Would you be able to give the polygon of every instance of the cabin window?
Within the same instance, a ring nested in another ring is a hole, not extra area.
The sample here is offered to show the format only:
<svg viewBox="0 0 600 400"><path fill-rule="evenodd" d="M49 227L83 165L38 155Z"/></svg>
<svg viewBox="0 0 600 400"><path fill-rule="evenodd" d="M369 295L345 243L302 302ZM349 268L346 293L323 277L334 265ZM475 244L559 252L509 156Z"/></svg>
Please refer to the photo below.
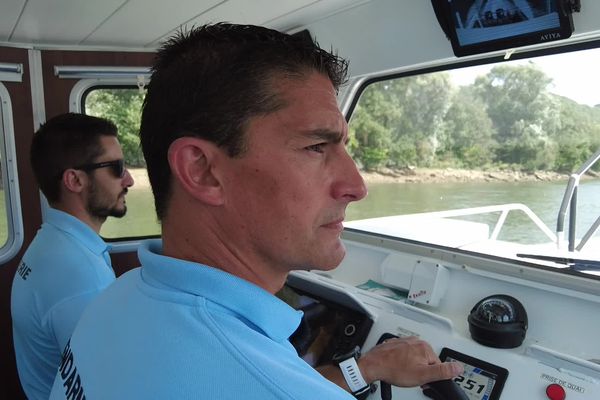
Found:
<svg viewBox="0 0 600 400"><path fill-rule="evenodd" d="M114 86L110 87L92 87L84 93L82 101L83 109L86 114L107 118L111 120L119 127L119 140L123 150L126 165L135 182L127 194L127 215L121 219L109 218L102 227L100 234L105 238L109 240L155 236L160 234L160 227L156 217L153 197L149 182L144 159L140 146L138 133L143 94L137 87L121 86Z"/></svg>
<svg viewBox="0 0 600 400"><path fill-rule="evenodd" d="M0 248L6 244L8 238L9 232L8 226L9 214L6 207L6 195L7 193L4 188L6 183L6 179L4 177L4 172L0 175L0 243ZM2 173L6 169L5 164L6 157L3 151L0 155L0 168L2 169ZM6 134L1 124L0 127L0 137L4 138ZM3 121L2 107L0 107L0 121Z"/></svg>
<svg viewBox="0 0 600 400"><path fill-rule="evenodd" d="M23 229L16 164L13 121L11 101L8 91L4 85L0 81L0 264L10 260L19 250L23 241Z"/></svg>
<svg viewBox="0 0 600 400"><path fill-rule="evenodd" d="M538 253L540 248L555 248L559 212L569 177L600 149L600 91L590 89L600 87L600 49L586 49L566 53L444 70L432 67L425 73L413 73L372 80L359 89L360 95L351 112L349 123L350 139L349 150L362 171L369 189L368 198L350 205L347 212L347 227L477 252L504 256L507 243L518 243L520 253ZM569 217L576 223L575 246L587 232L592 236L580 252L595 247L593 223L600 215L600 162L582 175L578 185L576 213L566 212L561 247L567 249ZM430 219L405 214L432 213Z"/></svg>

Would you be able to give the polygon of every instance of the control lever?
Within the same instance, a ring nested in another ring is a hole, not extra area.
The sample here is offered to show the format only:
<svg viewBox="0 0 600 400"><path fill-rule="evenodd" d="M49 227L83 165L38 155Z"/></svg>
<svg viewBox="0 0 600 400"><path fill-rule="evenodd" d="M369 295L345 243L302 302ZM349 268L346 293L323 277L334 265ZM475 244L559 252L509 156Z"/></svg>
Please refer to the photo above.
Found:
<svg viewBox="0 0 600 400"><path fill-rule="evenodd" d="M434 400L468 400L468 398L459 386L451 380L441 380L439 381L431 382L424 385L422 389L424 394L428 397ZM381 381L380 390L382 400L392 400L391 384ZM385 340L399 337L390 333L384 333L377 342L377 346L385 341Z"/></svg>
<svg viewBox="0 0 600 400"><path fill-rule="evenodd" d="M424 394L428 397L434 400L468 400L467 396L464 392L454 381L450 380L442 380L438 381L432 382L425 384L422 389Z"/></svg>

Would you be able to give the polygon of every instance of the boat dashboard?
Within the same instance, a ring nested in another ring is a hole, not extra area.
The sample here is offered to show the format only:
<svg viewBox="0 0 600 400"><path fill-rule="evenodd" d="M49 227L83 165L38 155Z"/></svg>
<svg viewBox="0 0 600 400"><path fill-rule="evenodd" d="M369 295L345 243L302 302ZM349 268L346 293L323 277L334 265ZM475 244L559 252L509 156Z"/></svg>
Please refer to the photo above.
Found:
<svg viewBox="0 0 600 400"><path fill-rule="evenodd" d="M387 336L416 336L428 342L443 360L454 360L463 364L465 373L453 380L469 400L527 399L600 399L600 345L597 336L600 331L600 320L592 318L600 302L600 296L592 290L570 289L578 284L577 278L560 275L563 280L571 282L561 286L547 284L553 273L507 263L494 265L492 261L384 238L366 240L360 233L345 232L344 241L349 255L339 267L331 271L293 271L280 296L292 306L306 312L301 326L291 340L303 358L313 366L329 363L336 354L346 353L356 345L366 352ZM430 398L422 388L406 388L392 387L391 394L394 399L419 400ZM382 384L378 386L369 399L382 399ZM494 268L516 269L514 274L494 272Z"/></svg>

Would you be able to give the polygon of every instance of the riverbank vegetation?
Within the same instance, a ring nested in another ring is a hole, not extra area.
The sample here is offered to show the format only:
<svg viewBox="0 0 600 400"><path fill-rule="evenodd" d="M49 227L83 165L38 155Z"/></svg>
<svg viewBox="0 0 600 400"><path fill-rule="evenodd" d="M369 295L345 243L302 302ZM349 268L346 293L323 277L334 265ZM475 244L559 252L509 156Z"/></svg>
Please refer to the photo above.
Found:
<svg viewBox="0 0 600 400"><path fill-rule="evenodd" d="M600 108L579 104L572 100L549 92L553 80L533 63L523 65L500 64L494 67L485 76L480 76L470 85L456 87L452 82L449 72L436 72L377 82L367 87L361 95L350 122L351 141L350 148L355 159L365 171L391 170L400 173L408 169L431 168L472 169L518 173L525 178L537 171L548 171L563 174L572 172L600 147Z"/></svg>
<svg viewBox="0 0 600 400"><path fill-rule="evenodd" d="M600 107L590 107L549 92L553 80L534 64L516 66L501 64L492 68L488 74L478 77L471 85L457 86L452 83L451 72L438 72L405 77L373 83L367 87L361 95L350 120L350 152L363 171L367 180L378 181L416 182L446 180L458 181L475 180L551 180L564 179L600 147ZM112 119L119 127L119 137L128 167L146 167L139 146L138 130L143 93L136 89L102 88L91 91L85 99L86 113Z"/></svg>

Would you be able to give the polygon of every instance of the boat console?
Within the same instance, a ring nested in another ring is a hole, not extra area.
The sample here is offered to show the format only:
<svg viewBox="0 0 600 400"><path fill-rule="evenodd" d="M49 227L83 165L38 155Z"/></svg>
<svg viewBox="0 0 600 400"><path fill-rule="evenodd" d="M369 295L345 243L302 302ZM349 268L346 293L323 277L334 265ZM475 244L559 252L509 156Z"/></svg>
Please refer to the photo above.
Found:
<svg viewBox="0 0 600 400"><path fill-rule="evenodd" d="M472 400L528 399L575 400L600 399L600 345L597 336L600 331L600 323L596 317L600 297L585 280L563 274L556 274L500 261L488 260L439 248L428 248L417 243L407 243L384 237L375 237L347 230L344 234L347 256L345 261L334 271L301 271L290 274L283 297L294 307L305 311L305 321L291 340L303 358L313 366L330 362L336 353L348 352L355 345L366 351L388 336L417 336L429 342L442 360L453 360L464 364L465 373L453 380L451 389L460 388L460 395L441 394L435 387L411 388L386 387L383 383L370 395L370 399L390 398L412 400L462 398ZM565 280L562 284L549 284L555 279ZM474 329L473 321L478 319L480 325Z"/></svg>

